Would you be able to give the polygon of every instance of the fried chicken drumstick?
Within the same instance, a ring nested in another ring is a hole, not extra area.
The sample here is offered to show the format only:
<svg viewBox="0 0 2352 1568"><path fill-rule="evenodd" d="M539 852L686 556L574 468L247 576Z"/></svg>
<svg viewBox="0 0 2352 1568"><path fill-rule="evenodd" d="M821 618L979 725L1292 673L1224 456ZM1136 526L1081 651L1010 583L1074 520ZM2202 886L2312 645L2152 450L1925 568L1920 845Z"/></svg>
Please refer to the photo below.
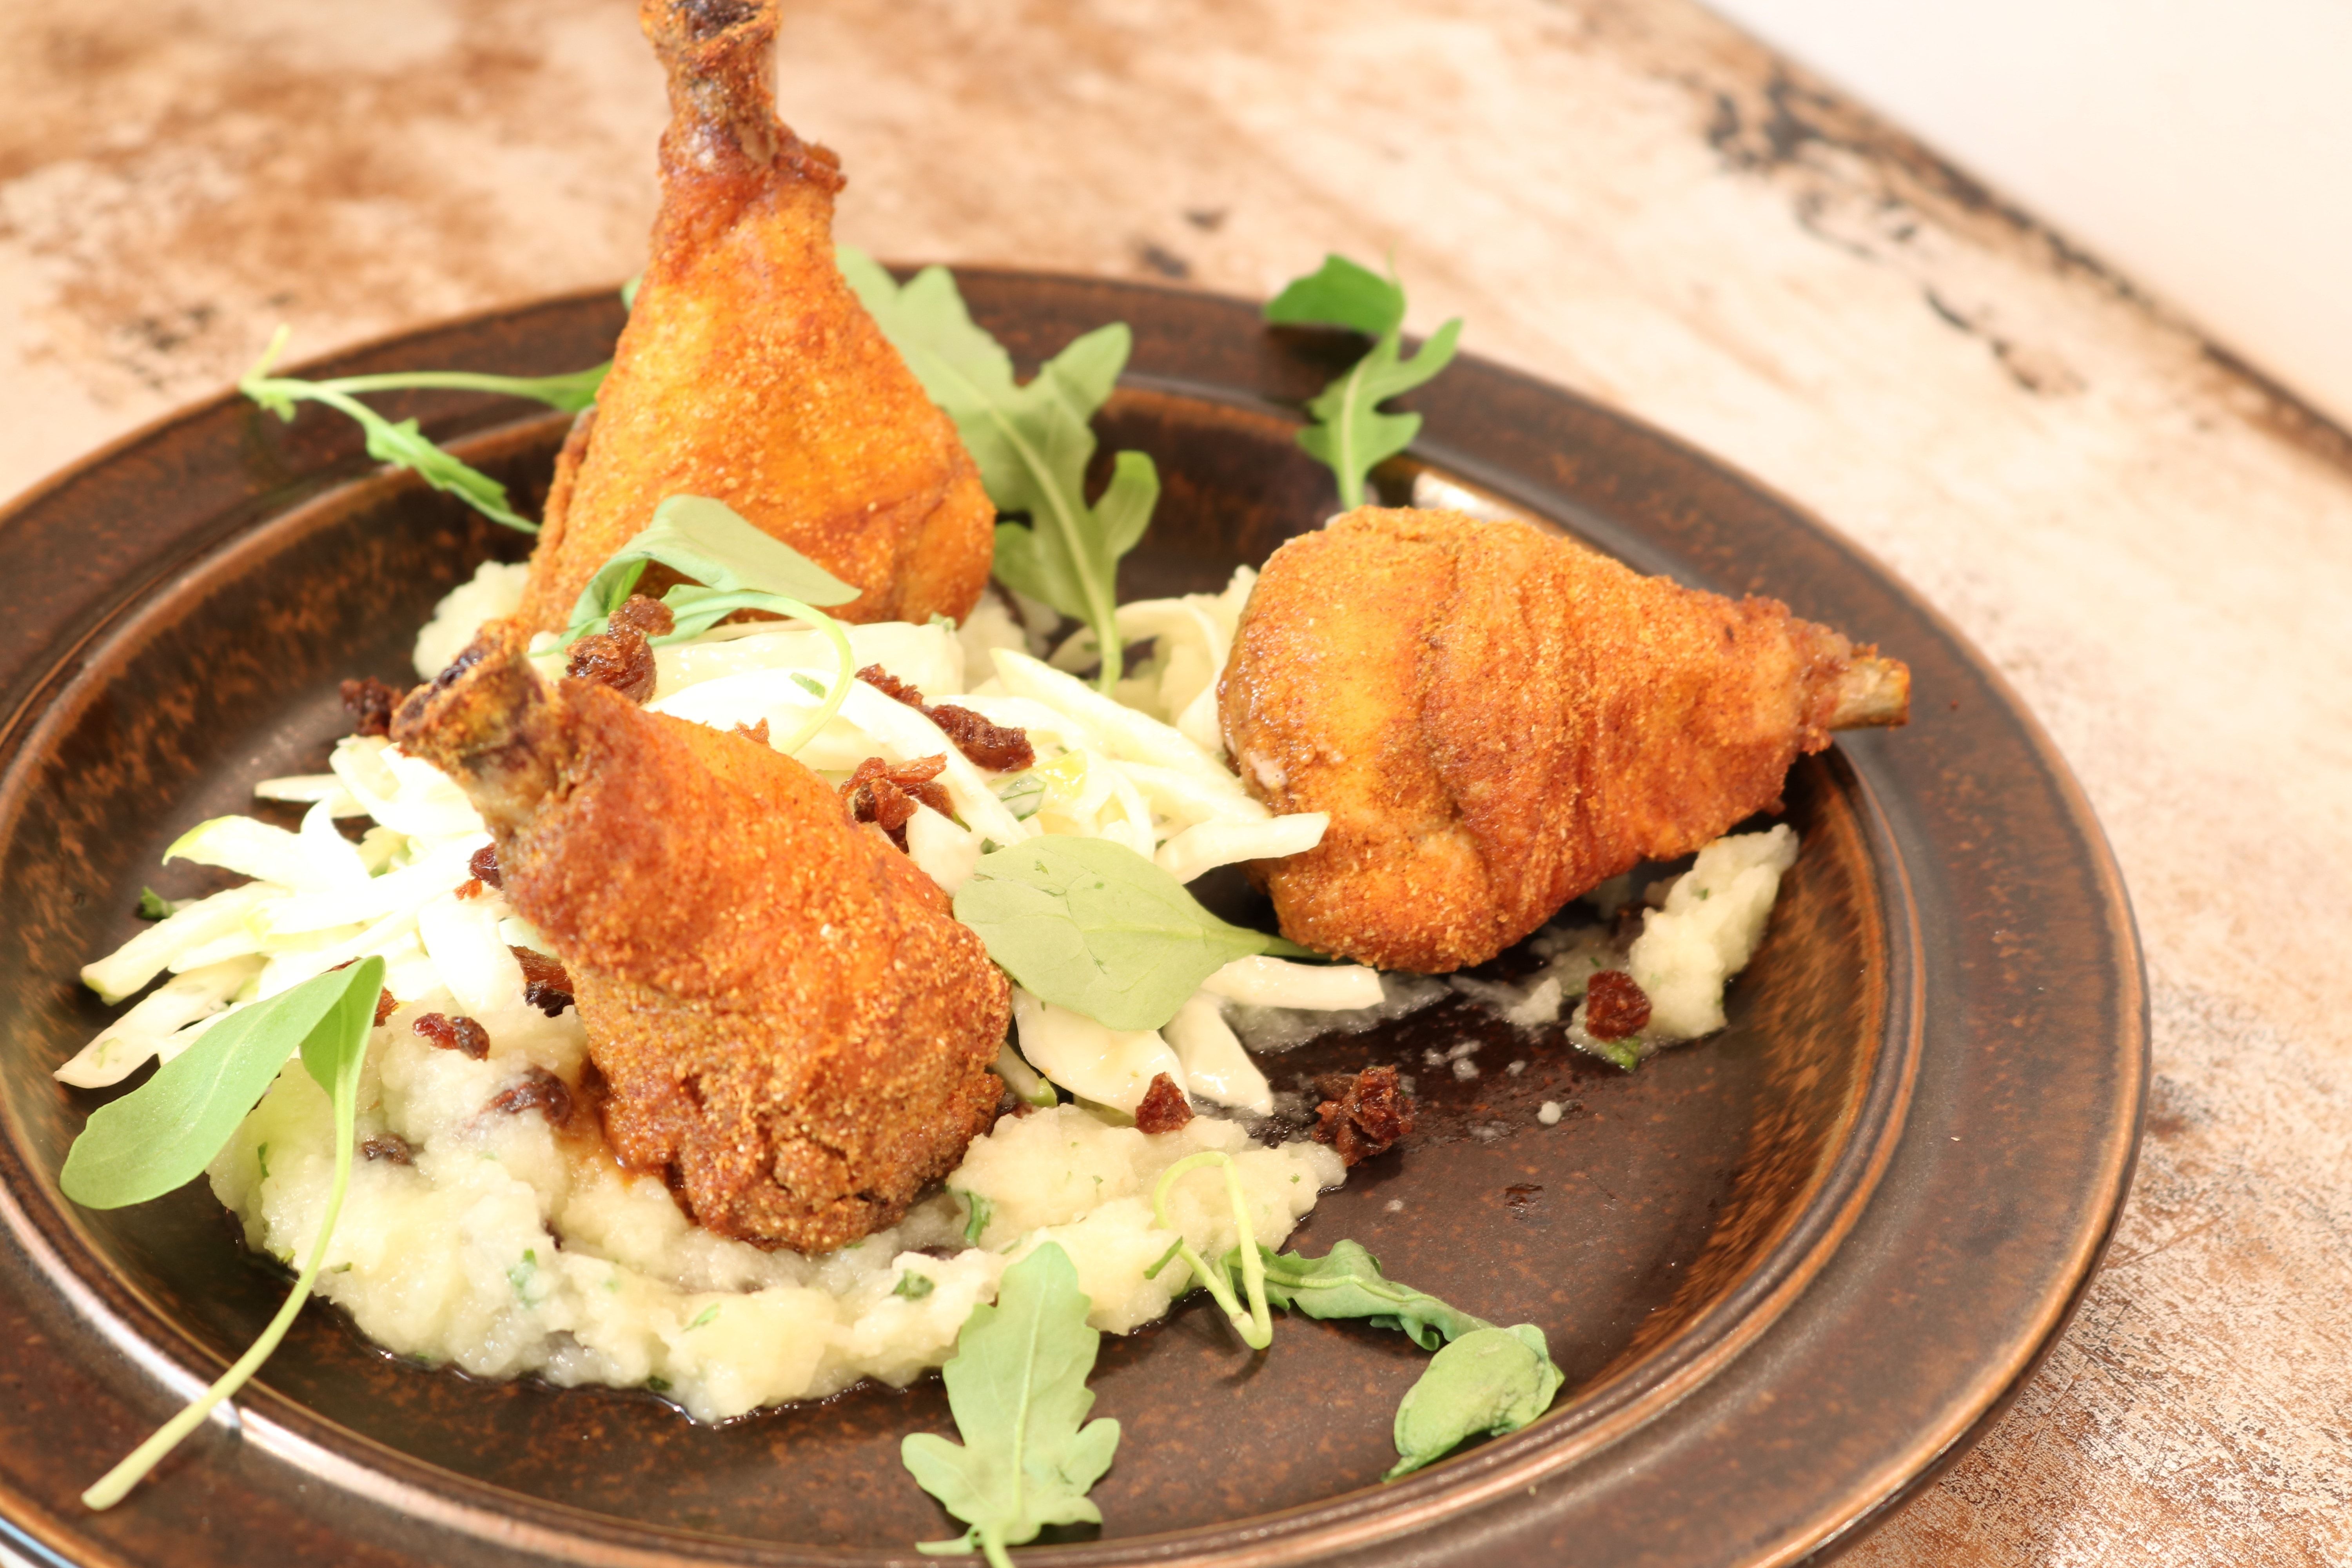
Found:
<svg viewBox="0 0 2352 1568"><path fill-rule="evenodd" d="M992 1125L1003 1085L989 1069L1006 1031L1010 990L977 935L953 921L940 889L875 831L851 823L833 788L798 763L751 739L646 712L611 689L575 679L544 683L522 658L520 627L495 622L445 675L405 700L393 727L398 743L458 779L494 833L505 895L549 940L569 973L592 1058L609 1086L602 1113L608 1140L627 1166L663 1171L692 1220L721 1235L812 1252L838 1247L897 1220L922 1189L958 1164L970 1140Z"/></svg>
<svg viewBox="0 0 2352 1568"><path fill-rule="evenodd" d="M1288 938L1377 966L1439 973L1484 962L1531 932L1569 900L1640 862L1687 854L1755 812L1777 807L1785 772L1799 754L1822 750L1832 730L1906 721L1908 668L1763 598L1735 602L1649 576L1521 523L1478 521L1455 511L1362 509L1284 545L1267 563L1246 606L1219 692L1223 733L1248 789L1276 813L1329 812L1332 823L1316 849L1257 866Z"/></svg>
<svg viewBox="0 0 2352 1568"><path fill-rule="evenodd" d="M834 614L856 622L964 616L989 574L995 511L949 418L936 408L844 279L835 261L831 210L842 181L832 152L803 142L777 120L768 77L776 26L776 0L641 0L640 21L667 68L672 117L660 145L662 197L648 264L596 405L583 416L561 453L520 616L533 630L562 628L586 581L673 494L716 498L864 593Z"/></svg>

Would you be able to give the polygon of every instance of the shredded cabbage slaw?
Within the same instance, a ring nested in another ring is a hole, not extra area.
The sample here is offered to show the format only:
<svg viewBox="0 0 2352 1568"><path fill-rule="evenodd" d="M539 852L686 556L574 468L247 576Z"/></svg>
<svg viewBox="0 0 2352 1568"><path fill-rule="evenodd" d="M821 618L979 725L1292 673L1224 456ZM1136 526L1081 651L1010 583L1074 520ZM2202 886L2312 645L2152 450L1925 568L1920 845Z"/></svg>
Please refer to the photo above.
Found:
<svg viewBox="0 0 2352 1568"><path fill-rule="evenodd" d="M1184 882L1223 864L1296 854L1318 843L1328 821L1322 814L1272 816L1223 764L1214 690L1255 573L1243 567L1224 591L1120 605L1119 637L1155 647L1109 698L1069 672L1093 662L1091 632L1071 637L1049 660L1032 657L1017 621L992 598L959 631L944 620L846 626L856 667L878 664L935 702L952 702L1027 733L1037 761L1016 774L976 767L925 714L860 681L793 754L835 784L870 756L898 763L943 754L951 816L919 805L906 829L909 858L952 894L986 850L1050 833L1105 837L1137 851ZM122 1001L163 980L54 1074L77 1088L109 1087L152 1058L167 1061L233 1012L364 955L386 960L385 989L404 1000L444 988L493 1035L528 1005L513 947L545 948L497 889L473 880L468 861L491 838L454 781L382 738L348 737L336 744L327 773L262 781L257 798L308 805L297 831L237 815L197 824L165 854L252 879L181 907L81 973L106 1001ZM1038 1103L1046 1079L1087 1101L1129 1112L1160 1072L1190 1094L1261 1115L1273 1110L1271 1089L1224 1019L1227 1005L1332 1010L1377 1005L1382 993L1375 971L1249 957L1220 970L1160 1031L1119 1032L1015 989L1018 1053L1008 1046L999 1066L1020 1096ZM766 721L772 736L791 736L822 710L840 669L831 640L805 622L731 624L655 650L657 681L647 709L724 730ZM492 563L446 597L417 641L418 672L429 677L487 620L514 609L523 574ZM563 656L550 638L533 653L545 673L559 674ZM369 825L355 843L338 824L363 816Z"/></svg>

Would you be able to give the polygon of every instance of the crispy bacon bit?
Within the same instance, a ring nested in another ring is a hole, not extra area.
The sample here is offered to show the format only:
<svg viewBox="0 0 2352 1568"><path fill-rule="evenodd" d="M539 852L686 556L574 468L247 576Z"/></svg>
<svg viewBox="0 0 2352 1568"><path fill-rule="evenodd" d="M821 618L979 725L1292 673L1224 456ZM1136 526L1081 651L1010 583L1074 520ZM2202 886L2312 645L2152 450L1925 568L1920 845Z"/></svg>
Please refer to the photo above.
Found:
<svg viewBox="0 0 2352 1568"><path fill-rule="evenodd" d="M1588 984L1584 1027L1596 1039L1612 1042L1636 1034L1651 1019L1652 1003L1641 986L1626 972L1609 970L1594 973Z"/></svg>
<svg viewBox="0 0 2352 1568"><path fill-rule="evenodd" d="M502 877L494 844L486 844L474 852L468 860L467 868L472 879L492 888L503 888Z"/></svg>
<svg viewBox="0 0 2352 1568"><path fill-rule="evenodd" d="M939 705L929 710L929 715L968 759L979 766L1003 772L1019 772L1032 767L1035 761L1034 749L1021 728L998 726L972 710L952 705Z"/></svg>
<svg viewBox="0 0 2352 1568"><path fill-rule="evenodd" d="M438 1013L428 1013L416 1017L412 1026L413 1031L429 1040L438 1048L457 1050L472 1059L480 1060L488 1057L490 1042L488 1031L478 1021L467 1016L453 1017Z"/></svg>
<svg viewBox="0 0 2352 1568"><path fill-rule="evenodd" d="M866 666L856 672L856 678L879 690L887 697L920 710L926 708L919 689L892 675L880 664Z"/></svg>
<svg viewBox="0 0 2352 1568"><path fill-rule="evenodd" d="M1150 1134L1175 1131L1188 1124L1194 1115L1188 1098L1164 1072L1154 1077L1135 1112L1135 1122L1139 1131Z"/></svg>
<svg viewBox="0 0 2352 1568"><path fill-rule="evenodd" d="M565 1008L574 1005L575 995L565 967L550 955L522 946L510 946L509 950L522 969L525 980L524 997L528 1004L539 1007L548 1017L559 1016Z"/></svg>
<svg viewBox="0 0 2352 1568"><path fill-rule="evenodd" d="M383 1026L399 1005L398 1001L387 988L381 988L373 1020L373 1026L379 1027Z"/></svg>
<svg viewBox="0 0 2352 1568"><path fill-rule="evenodd" d="M1310 1136L1332 1146L1348 1167L1387 1151L1413 1130L1413 1108L1410 1098L1402 1092L1394 1066L1372 1067L1354 1075L1332 1074L1318 1079L1316 1088L1327 1098L1318 1109L1318 1122Z"/></svg>
<svg viewBox="0 0 2352 1568"><path fill-rule="evenodd" d="M551 1126L562 1127L570 1121L572 1106L572 1091L563 1080L544 1068L534 1066L528 1068L521 1080L500 1092L489 1101L488 1110L518 1116L534 1109L541 1112Z"/></svg>
<svg viewBox="0 0 2352 1568"><path fill-rule="evenodd" d="M875 821L902 851L906 848L905 827L919 803L945 815L951 815L951 804L944 786L936 782L946 763L944 753L892 766L877 756L866 759L841 788L842 798L854 821Z"/></svg>
<svg viewBox="0 0 2352 1568"><path fill-rule="evenodd" d="M972 710L950 705L926 705L919 689L893 676L878 664L859 669L856 678L929 717L973 764L997 771L1018 772L1034 764L1034 752L1022 729L997 726Z"/></svg>
<svg viewBox="0 0 2352 1568"><path fill-rule="evenodd" d="M656 679L656 664L650 646L643 633L617 624L613 631L583 637L574 643L566 673L572 677L609 687L634 701L642 703L653 694Z"/></svg>
<svg viewBox="0 0 2352 1568"><path fill-rule="evenodd" d="M731 732L743 737L763 746L771 745L771 736L768 720L762 718L749 725L738 724L733 727Z"/></svg>
<svg viewBox="0 0 2352 1568"><path fill-rule="evenodd" d="M388 736L392 716L401 699L401 693L384 682L371 677L359 679L345 679L341 682L340 692L341 704L353 721L353 735L365 736Z"/></svg>
<svg viewBox="0 0 2352 1568"><path fill-rule="evenodd" d="M371 1135L360 1142L359 1152L369 1161L384 1160L399 1165L413 1165L413 1148L405 1140L389 1132Z"/></svg>
<svg viewBox="0 0 2352 1568"><path fill-rule="evenodd" d="M610 616L609 624L614 630L632 630L647 638L669 635L676 627L675 616L669 607L661 601L641 594L634 594Z"/></svg>

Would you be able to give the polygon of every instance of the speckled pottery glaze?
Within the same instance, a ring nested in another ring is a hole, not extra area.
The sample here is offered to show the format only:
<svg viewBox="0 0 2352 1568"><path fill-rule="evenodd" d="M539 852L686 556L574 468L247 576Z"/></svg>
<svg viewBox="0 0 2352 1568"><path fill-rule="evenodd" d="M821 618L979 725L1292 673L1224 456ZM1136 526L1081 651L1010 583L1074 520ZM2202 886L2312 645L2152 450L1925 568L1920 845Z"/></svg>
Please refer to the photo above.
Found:
<svg viewBox="0 0 2352 1568"><path fill-rule="evenodd" d="M1418 395L1423 437L1378 478L1397 500L1423 467L1647 570L1730 594L1766 593L1912 664L1916 721L1905 731L1847 736L1791 773L1785 806L1806 846L1722 1033L1624 1073L1454 1004L1271 1060L1274 1079L1396 1061L1484 1035L1477 1079L1420 1069L1423 1117L1407 1146L1359 1168L1297 1237L1310 1252L1352 1236L1402 1278L1492 1320L1540 1324L1570 1383L1540 1423L1386 1486L1392 1411L1424 1359L1394 1333L1286 1318L1256 1357L1196 1303L1104 1349L1093 1386L1125 1434L1095 1531L1060 1531L1034 1551L1048 1563L1774 1564L1832 1554L1983 1431L2056 1337L2095 1267L2129 1182L2147 1078L2146 992L2127 902L2096 822L2047 739L1977 653L1879 565L1759 485L1617 413L1467 357ZM698 1428L650 1394L479 1382L394 1362L313 1306L247 1394L115 1511L82 1511L78 1491L241 1351L282 1298L283 1277L254 1264L202 1184L126 1212L79 1212L56 1194L54 1174L96 1097L47 1077L108 1016L75 979L79 963L128 936L142 883L176 896L217 885L157 857L187 822L247 805L254 778L317 768L341 724L335 683L356 674L404 680L415 627L479 560L528 546L408 478L375 471L351 425L313 411L289 426L232 397L194 408L102 452L0 514L0 1523L20 1552L88 1564L914 1563L911 1542L956 1531L897 1463L903 1433L952 1430L937 1379ZM976 270L960 275L974 313L1026 365L1108 320L1135 328L1134 361L1099 425L1106 445L1151 452L1167 485L1152 531L1122 568L1122 596L1213 588L1331 510L1330 477L1292 444L1298 406L1353 350L1338 337L1265 329L1247 303L1122 283ZM541 374L604 358L621 313L603 293L508 310L345 354L320 373L450 366ZM536 507L564 421L466 395L389 398Z"/></svg>

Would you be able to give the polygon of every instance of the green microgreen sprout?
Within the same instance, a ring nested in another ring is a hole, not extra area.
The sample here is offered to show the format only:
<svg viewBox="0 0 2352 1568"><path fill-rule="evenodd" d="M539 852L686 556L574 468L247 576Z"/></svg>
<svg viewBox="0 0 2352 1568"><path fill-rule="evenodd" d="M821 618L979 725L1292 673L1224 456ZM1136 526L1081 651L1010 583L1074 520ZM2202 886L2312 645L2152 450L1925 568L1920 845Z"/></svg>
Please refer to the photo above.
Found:
<svg viewBox="0 0 2352 1568"><path fill-rule="evenodd" d="M1213 1165L1223 1166L1237 1233L1237 1249L1247 1310L1234 1292L1224 1268L1208 1266L1180 1232L1172 1253L1189 1267L1193 1277L1210 1291L1245 1345L1254 1350L1264 1350L1271 1344L1271 1326L1263 1262L1234 1161L1221 1151L1204 1151L1175 1162L1160 1175L1153 1193L1154 1225L1162 1230L1174 1231L1166 1206L1173 1184L1189 1172ZM1146 1277L1153 1277L1169 1259L1165 1255Z"/></svg>
<svg viewBox="0 0 2352 1568"><path fill-rule="evenodd" d="M346 970L324 974L250 1010L236 1031L223 1024L135 1091L92 1116L91 1126L113 1113L87 1160L76 1177L71 1152L60 1184L79 1202L103 1194L117 1200L92 1206L118 1206L170 1190L188 1178L169 1179L184 1166L186 1146L134 1172L135 1154L117 1147L123 1132L187 1100L193 1085L198 1106L235 1105L238 1091L217 1087L242 1058L266 1059L276 1047L270 1078L296 1047L305 1070L331 1095L333 1109L334 1173L324 1214L309 1258L283 1304L253 1345L206 1390L81 1495L86 1507L102 1510L117 1503L217 1406L242 1388L282 1341L315 1286L348 1191L356 1141L357 1089L385 966L381 956L369 956ZM203 1158L216 1152L270 1080L264 1078ZM196 1057L195 1068L167 1083L163 1074ZM197 1052L215 1036L226 1036L202 1058ZM240 1052L229 1048L239 1040L263 1048ZM166 1093L138 1105L160 1082Z"/></svg>

